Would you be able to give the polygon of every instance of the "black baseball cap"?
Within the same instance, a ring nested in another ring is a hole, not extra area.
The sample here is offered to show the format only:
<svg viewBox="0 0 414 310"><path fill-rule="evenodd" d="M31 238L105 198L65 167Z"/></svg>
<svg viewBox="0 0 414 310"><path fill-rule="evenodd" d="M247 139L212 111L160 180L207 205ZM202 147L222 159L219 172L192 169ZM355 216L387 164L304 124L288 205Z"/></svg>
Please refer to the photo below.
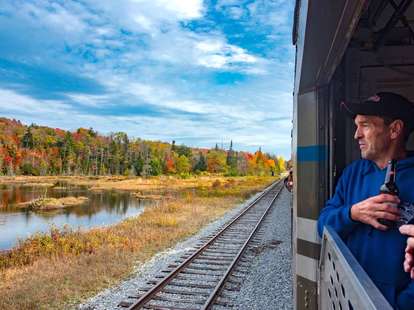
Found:
<svg viewBox="0 0 414 310"><path fill-rule="evenodd" d="M399 119L403 121L406 127L410 130L414 130L414 104L412 103L406 98L398 94L390 92L380 92L359 103L342 103L341 107L350 117L355 118L357 114L364 115L368 115L388 117L394 120Z"/></svg>

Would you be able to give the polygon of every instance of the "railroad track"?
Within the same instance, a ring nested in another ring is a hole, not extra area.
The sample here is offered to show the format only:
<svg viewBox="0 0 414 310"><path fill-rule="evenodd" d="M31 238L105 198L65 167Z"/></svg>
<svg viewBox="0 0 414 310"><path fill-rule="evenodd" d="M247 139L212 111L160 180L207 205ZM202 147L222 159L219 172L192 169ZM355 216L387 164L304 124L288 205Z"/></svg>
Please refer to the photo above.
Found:
<svg viewBox="0 0 414 310"><path fill-rule="evenodd" d="M247 264L243 257L249 245L253 243L260 227L272 207L275 200L283 188L283 182L279 181L274 183L252 202L234 219L217 233L209 237L207 241L199 246L194 252L182 257L182 261L177 262L178 264L170 265L168 270L163 271L165 275L159 276L157 280L148 282L152 287L143 288L134 296L130 296L118 305L124 309L154 309L158 310L167 309L173 310L194 309L209 309L213 306L231 307L231 302L222 297L223 288L231 290L241 284L237 279L242 277L237 270L238 266Z"/></svg>

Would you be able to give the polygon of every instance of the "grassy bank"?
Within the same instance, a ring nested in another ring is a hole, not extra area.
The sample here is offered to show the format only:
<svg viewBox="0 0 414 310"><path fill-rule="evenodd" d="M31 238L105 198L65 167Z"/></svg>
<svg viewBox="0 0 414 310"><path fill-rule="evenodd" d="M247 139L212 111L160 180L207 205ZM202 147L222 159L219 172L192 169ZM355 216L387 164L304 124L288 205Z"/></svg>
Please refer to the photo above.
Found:
<svg viewBox="0 0 414 310"><path fill-rule="evenodd" d="M272 178L245 177L235 178L204 177L183 180L165 177L151 179L103 178L95 180L71 177L64 179L74 184L88 185L95 190L111 189L128 190L146 194L151 193L169 197L169 199L160 200L156 206L147 208L141 216L129 219L111 227L95 229L86 232L65 230L61 231L53 229L49 234L37 235L23 242L15 249L6 255L0 256L0 309L56 309L69 308L100 290L116 283L133 271L136 266L152 257L156 253L195 233L206 224L222 216L225 212L251 195L262 189L271 182ZM57 179L30 179L13 180L24 183L40 182L45 183L54 183Z"/></svg>
<svg viewBox="0 0 414 310"><path fill-rule="evenodd" d="M33 211L45 211L52 210L61 209L69 207L81 205L87 203L88 199L89 198L81 196L77 197L73 197L69 197L55 198L43 198L45 197L34 199L30 201L17 204L17 208Z"/></svg>

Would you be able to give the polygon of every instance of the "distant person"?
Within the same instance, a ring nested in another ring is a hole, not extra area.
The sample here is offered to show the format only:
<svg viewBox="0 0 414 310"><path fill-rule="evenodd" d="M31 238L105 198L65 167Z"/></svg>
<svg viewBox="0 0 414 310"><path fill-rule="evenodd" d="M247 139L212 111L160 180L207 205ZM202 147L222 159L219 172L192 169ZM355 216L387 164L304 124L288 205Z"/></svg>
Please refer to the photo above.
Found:
<svg viewBox="0 0 414 310"><path fill-rule="evenodd" d="M402 267L407 238L398 231L396 223L400 220L400 211L397 207L401 201L414 203L414 158L408 154L405 145L409 135L414 127L414 107L406 98L394 93L382 92L358 104L343 104L343 108L354 120L356 127L354 138L358 141L362 159L355 161L345 168L337 184L334 196L326 202L325 208L321 212L318 222L318 231L321 236L325 225L330 225L342 238L358 261L388 301L395 309L406 310L414 310L414 283ZM390 159L397 159L396 172L396 184L399 189L399 195L379 194L380 187L384 182L387 164ZM391 225L387 226L384 221L388 221Z"/></svg>
<svg viewBox="0 0 414 310"><path fill-rule="evenodd" d="M293 186L293 172L294 171L290 170L288 175L284 180L284 184L286 188L287 188L289 192L292 192Z"/></svg>

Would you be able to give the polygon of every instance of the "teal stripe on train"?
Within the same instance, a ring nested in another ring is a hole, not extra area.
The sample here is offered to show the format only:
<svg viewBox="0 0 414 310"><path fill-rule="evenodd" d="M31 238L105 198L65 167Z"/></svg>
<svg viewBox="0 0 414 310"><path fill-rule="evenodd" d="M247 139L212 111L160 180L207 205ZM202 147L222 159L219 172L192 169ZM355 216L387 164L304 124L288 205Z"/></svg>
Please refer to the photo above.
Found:
<svg viewBox="0 0 414 310"><path fill-rule="evenodd" d="M325 145L313 145L311 146L302 146L297 148L297 161L300 162L318 162L327 160L328 156L327 155L327 146Z"/></svg>

